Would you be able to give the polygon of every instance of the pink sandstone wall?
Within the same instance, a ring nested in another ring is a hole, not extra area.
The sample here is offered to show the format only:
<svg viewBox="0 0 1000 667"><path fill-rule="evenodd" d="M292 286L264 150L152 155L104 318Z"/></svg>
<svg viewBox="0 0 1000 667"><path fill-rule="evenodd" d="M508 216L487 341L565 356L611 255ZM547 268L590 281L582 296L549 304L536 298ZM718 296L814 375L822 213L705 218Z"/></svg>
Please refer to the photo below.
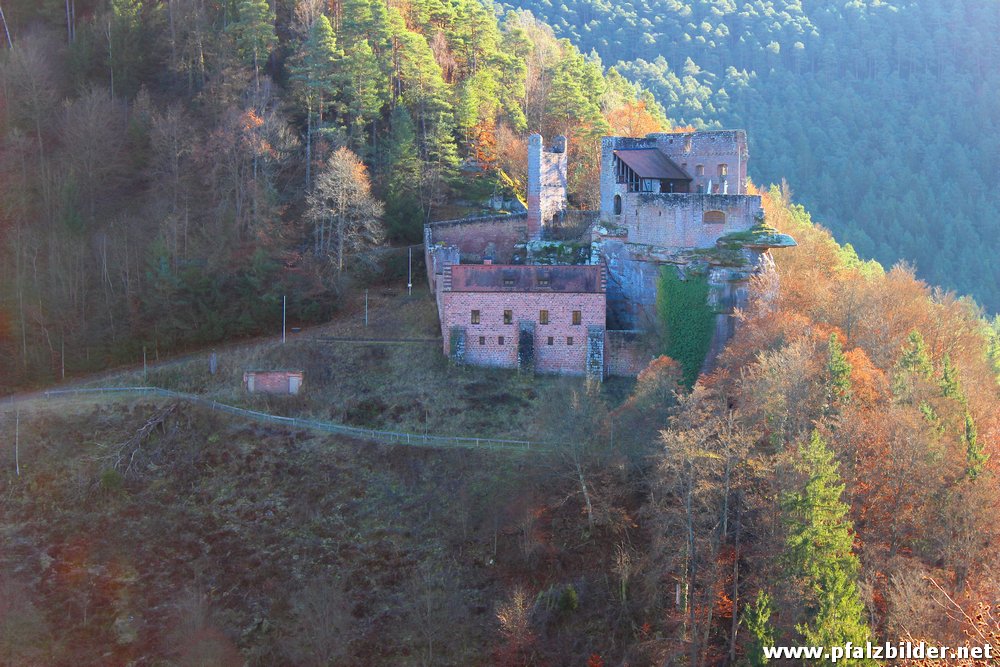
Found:
<svg viewBox="0 0 1000 667"><path fill-rule="evenodd" d="M465 361L470 364L513 368L518 365L517 355L520 323L526 321L534 323L535 367L538 371L574 374L584 374L586 367L587 327L597 325L603 328L605 324L605 297L604 293L440 292L444 354L450 354L450 331L453 326L463 327L466 332ZM549 311L549 325L539 324L539 311L545 309ZM581 311L582 324L572 325L572 313L575 309ZM480 325L471 324L471 310L480 310ZM506 309L512 310L512 324L504 324L503 316ZM553 345L547 344L551 336ZM572 345L568 344L568 338L572 338ZM504 344L498 343L501 335Z"/></svg>
<svg viewBox="0 0 1000 667"><path fill-rule="evenodd" d="M515 250L515 244L527 242L527 223L525 215L501 215L474 219L433 223L428 226L429 233L425 233L425 241L429 247L433 245L440 244L456 246L463 255L482 260L485 251L491 244L496 251L495 262L500 263L508 263Z"/></svg>
<svg viewBox="0 0 1000 667"><path fill-rule="evenodd" d="M665 247L698 248L712 247L720 236L733 232L743 231L753 226L761 205L759 195L706 195L631 193L623 196L621 216L614 216L617 225L625 228L628 233L627 242L632 243ZM705 211L722 211L727 219L724 224L708 223L703 222Z"/></svg>
<svg viewBox="0 0 1000 667"><path fill-rule="evenodd" d="M299 371L249 371L244 373L244 388L249 389L249 385L250 377L253 376L253 393L280 394L289 394L290 379L294 377L298 379L300 389L303 378L303 372Z"/></svg>

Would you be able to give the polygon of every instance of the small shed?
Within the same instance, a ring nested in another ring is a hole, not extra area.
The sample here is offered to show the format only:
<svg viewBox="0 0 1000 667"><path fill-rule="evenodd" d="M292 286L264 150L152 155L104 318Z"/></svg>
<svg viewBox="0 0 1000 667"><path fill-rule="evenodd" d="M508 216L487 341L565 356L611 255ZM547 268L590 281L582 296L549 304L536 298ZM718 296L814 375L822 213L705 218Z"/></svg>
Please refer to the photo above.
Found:
<svg viewBox="0 0 1000 667"><path fill-rule="evenodd" d="M249 370L244 373L243 384L248 393L259 393L289 395L295 395L299 393L302 387L304 372L299 370Z"/></svg>

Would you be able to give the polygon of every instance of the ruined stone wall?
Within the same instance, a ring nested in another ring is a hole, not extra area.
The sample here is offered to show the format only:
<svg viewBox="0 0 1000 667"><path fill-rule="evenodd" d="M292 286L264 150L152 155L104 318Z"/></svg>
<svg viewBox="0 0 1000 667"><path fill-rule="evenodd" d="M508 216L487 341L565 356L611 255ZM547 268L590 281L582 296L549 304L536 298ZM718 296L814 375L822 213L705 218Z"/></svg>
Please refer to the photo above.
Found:
<svg viewBox="0 0 1000 667"><path fill-rule="evenodd" d="M746 133L742 130L720 130L685 133L657 133L649 135L659 149L685 170L694 179L691 185L691 191L695 192L715 193L746 194L748 151ZM728 174L725 178L725 184L720 180L718 168L721 163L728 166ZM698 175L698 164L703 166L703 175ZM712 186L711 192L707 189L710 181Z"/></svg>
<svg viewBox="0 0 1000 667"><path fill-rule="evenodd" d="M557 136L550 147L544 147L541 135L533 133L528 140L527 213L528 234L531 239L540 239L543 229L557 213L567 208L567 145L565 136Z"/></svg>
<svg viewBox="0 0 1000 667"><path fill-rule="evenodd" d="M616 183L614 164L614 151L619 150L658 148L692 177L691 192L697 194L699 189L706 194L745 194L747 186L747 165L749 157L745 132L741 129L677 134L665 133L654 133L645 138L607 137L602 138L601 169L601 220L613 223L614 195L620 195L624 198L629 195L626 185ZM723 183L718 174L720 164L726 164L728 173ZM704 175L698 175L698 165L703 165ZM707 191L711 180L711 192Z"/></svg>
<svg viewBox="0 0 1000 667"><path fill-rule="evenodd" d="M630 193L623 196L622 214L612 216L617 226L626 229L628 243L675 248L709 248L714 246L718 238L725 234L747 230L754 225L761 208L760 196L754 195L717 195L642 193ZM706 212L722 212L726 218L724 224L704 222Z"/></svg>
<svg viewBox="0 0 1000 667"><path fill-rule="evenodd" d="M440 295L445 354L449 356L451 333L457 328L463 329L465 339L464 362L476 365L518 368L518 346L520 331L532 324L534 339L534 369L540 372L584 375L587 367L588 328L594 327L605 328L605 294L598 293L453 292L442 291ZM581 311L581 324L573 325L571 316L575 310ZM549 323L541 325L539 315L541 310L548 310ZM472 310L479 310L479 324L471 324ZM504 324L504 310L512 310L511 324Z"/></svg>
<svg viewBox="0 0 1000 667"><path fill-rule="evenodd" d="M608 329L606 333L606 361L607 375L614 376L635 377L643 370L655 356L648 346L643 338L643 332L639 330L614 330Z"/></svg>
<svg viewBox="0 0 1000 667"><path fill-rule="evenodd" d="M470 261L482 261L487 254L492 254L492 259L498 263L509 263L516 250L515 246L527 242L527 221L525 215L497 215L431 223L425 227L425 243L427 248L437 245L447 245L457 247L463 259Z"/></svg>

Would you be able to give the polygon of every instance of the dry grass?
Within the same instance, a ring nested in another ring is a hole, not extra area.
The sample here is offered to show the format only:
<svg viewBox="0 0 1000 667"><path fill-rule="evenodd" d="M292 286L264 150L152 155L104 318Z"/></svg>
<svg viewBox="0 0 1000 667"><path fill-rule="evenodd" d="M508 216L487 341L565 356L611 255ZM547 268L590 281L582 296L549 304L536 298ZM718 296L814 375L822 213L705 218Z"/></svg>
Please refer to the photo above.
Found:
<svg viewBox="0 0 1000 667"><path fill-rule="evenodd" d="M102 380L100 384L147 384L204 395L219 401L291 416L305 416L378 429L430 434L513 438L537 438L546 432L540 410L542 402L560 397L584 384L584 379L528 375L509 370L454 366L442 355L440 343L376 344L322 341L323 337L351 337L377 339L436 339L440 337L435 306L426 289L415 289L412 297L403 290L376 290L369 292L369 326L364 325L363 300L329 324L290 336L284 346L277 340L219 351L217 374L209 374L208 352L181 361L162 364L149 371L144 382L141 372L133 372ZM304 392L296 397L250 396L242 388L243 372L249 369L300 369L305 371ZM604 389L610 400L617 400L623 388L613 383Z"/></svg>

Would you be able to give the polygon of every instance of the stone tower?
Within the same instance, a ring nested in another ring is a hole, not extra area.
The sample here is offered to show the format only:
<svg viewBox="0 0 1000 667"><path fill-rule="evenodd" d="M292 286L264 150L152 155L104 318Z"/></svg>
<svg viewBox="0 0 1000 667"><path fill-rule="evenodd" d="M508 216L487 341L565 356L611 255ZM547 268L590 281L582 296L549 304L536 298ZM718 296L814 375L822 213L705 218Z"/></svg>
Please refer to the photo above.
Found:
<svg viewBox="0 0 1000 667"><path fill-rule="evenodd" d="M528 140L527 213L527 227L529 240L539 240L544 229L556 215L567 208L566 184L567 180L567 144L565 136L557 136L550 147L544 147L542 135L532 134Z"/></svg>

